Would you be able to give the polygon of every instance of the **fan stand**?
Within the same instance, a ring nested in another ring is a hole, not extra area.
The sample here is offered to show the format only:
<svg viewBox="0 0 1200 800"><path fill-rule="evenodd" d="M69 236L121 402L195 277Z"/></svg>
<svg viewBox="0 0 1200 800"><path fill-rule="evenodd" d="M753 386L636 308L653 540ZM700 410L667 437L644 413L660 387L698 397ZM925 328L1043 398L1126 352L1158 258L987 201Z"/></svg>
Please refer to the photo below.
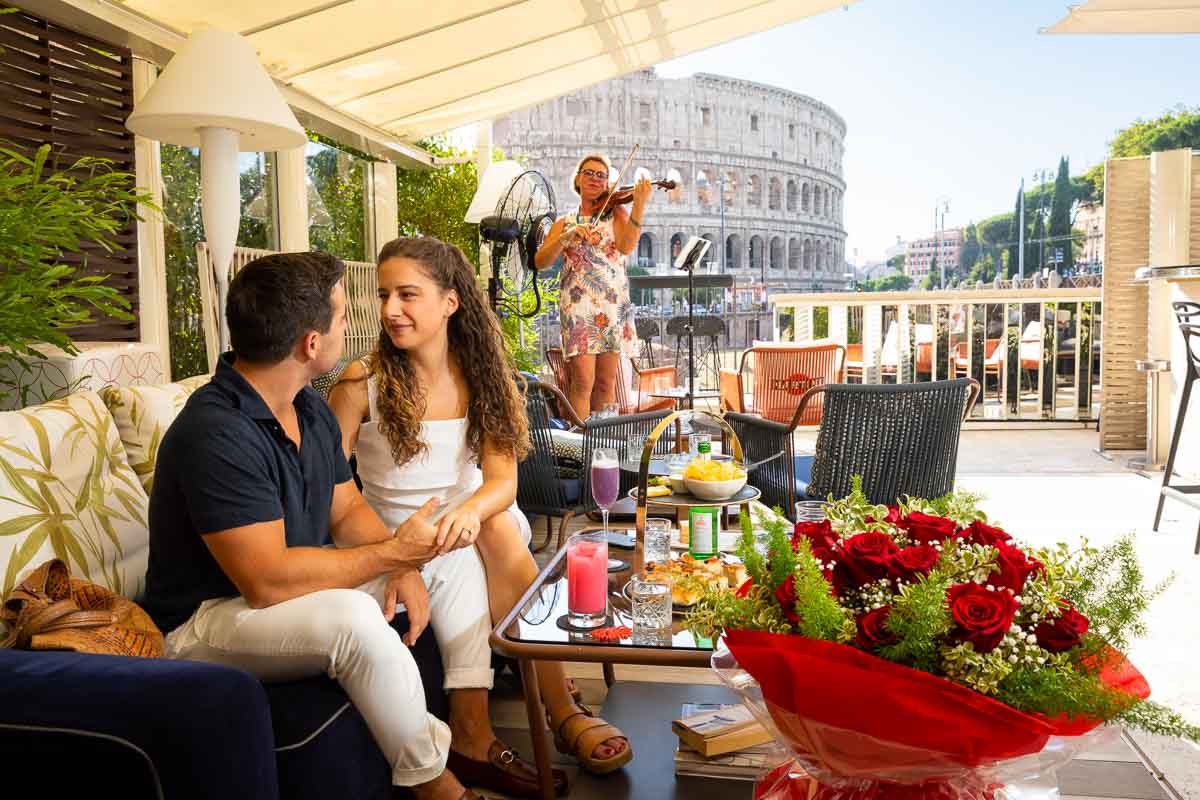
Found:
<svg viewBox="0 0 1200 800"><path fill-rule="evenodd" d="M694 410L694 388L695 374L694 351L694 319L693 315L694 299L694 264L686 264L684 268L688 276L688 311L685 329L688 345L688 377L686 399L688 410Z"/></svg>

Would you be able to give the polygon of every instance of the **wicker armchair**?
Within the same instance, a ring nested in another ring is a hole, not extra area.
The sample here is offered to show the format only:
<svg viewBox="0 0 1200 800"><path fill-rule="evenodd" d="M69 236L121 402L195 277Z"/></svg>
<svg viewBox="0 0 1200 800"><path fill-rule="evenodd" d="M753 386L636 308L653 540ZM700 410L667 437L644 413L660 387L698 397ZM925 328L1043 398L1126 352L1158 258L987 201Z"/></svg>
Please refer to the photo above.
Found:
<svg viewBox="0 0 1200 800"><path fill-rule="evenodd" d="M744 351L738 371L720 370L720 404L722 411L755 414L765 419L784 424L792 422L803 395L813 387L842 381L845 350L841 345L828 344L803 347L757 346ZM796 424L815 425L821 423L821 405L817 403L810 406ZM745 378L747 363L753 355L753 393L746 393Z"/></svg>
<svg viewBox="0 0 1200 800"><path fill-rule="evenodd" d="M829 384L812 388L803 397L790 426L751 415L732 412L724 416L742 441L744 455L750 467L750 483L763 493L762 501L769 506L780 506L789 519L793 519L796 499L846 496L851 490L851 477L861 475L864 490L872 502L892 504L905 495L935 498L953 490L961 422L969 413L979 393L979 384L971 378L944 381L883 385ZM824 411L814 456L795 455L792 434L807 405L823 398Z"/></svg>

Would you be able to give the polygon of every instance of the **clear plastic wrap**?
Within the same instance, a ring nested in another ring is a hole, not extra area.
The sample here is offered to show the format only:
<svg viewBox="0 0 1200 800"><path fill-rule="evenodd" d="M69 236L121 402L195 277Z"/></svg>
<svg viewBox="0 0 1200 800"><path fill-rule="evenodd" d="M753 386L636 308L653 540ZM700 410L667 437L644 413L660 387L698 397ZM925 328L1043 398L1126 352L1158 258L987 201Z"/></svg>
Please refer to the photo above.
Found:
<svg viewBox="0 0 1200 800"><path fill-rule="evenodd" d="M921 689L907 691L893 665L876 659L880 674L872 686L863 685L864 674L837 664L828 669L795 670L796 663L770 655L769 669L756 660L762 682L740 666L723 638L712 658L713 669L789 753L792 759L770 770L756 785L754 800L1058 800L1057 769L1084 750L1120 733L1117 729L1099 727L1071 736L1054 735L1054 722L1012 711L1008 718L996 702L975 693L975 699L962 704L964 688L922 673L915 673ZM935 698L929 692L933 680L945 684L944 694ZM888 693L906 694L909 700L887 704ZM989 744L990 729L998 732ZM863 713L874 706L879 713ZM813 696L811 707L803 700Z"/></svg>

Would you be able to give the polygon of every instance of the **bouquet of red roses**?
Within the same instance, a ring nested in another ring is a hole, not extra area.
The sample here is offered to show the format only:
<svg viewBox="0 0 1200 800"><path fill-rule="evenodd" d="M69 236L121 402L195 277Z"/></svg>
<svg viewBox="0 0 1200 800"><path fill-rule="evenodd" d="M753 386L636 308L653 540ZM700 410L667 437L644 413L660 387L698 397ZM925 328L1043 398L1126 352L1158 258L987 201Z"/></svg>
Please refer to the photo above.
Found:
<svg viewBox="0 0 1200 800"><path fill-rule="evenodd" d="M826 521L787 526L781 519L759 521L767 532L765 553L745 516L739 550L750 578L734 595L708 593L687 621L701 635L722 634L723 647L714 656L714 668L789 749L802 770L785 763L760 781L755 800L999 800L1020 785L1023 799L1039 784L1054 789L1053 768L1070 759L1088 733L1106 721L1120 720L1158 732L1197 738L1200 731L1168 710L1147 702L1149 685L1121 654L1130 636L1142 633L1139 617L1156 591L1145 592L1130 539L1100 550L1024 547L986 520L974 496L960 493L933 501L909 499L894 508L869 504L857 483L851 496L829 504Z"/></svg>

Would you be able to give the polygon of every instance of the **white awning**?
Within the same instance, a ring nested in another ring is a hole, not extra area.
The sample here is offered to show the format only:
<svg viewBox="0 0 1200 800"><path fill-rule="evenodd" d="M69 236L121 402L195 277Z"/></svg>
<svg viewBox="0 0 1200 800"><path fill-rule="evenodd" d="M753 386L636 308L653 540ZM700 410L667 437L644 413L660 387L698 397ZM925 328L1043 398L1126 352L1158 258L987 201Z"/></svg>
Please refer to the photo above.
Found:
<svg viewBox="0 0 1200 800"><path fill-rule="evenodd" d="M1052 26L1042 29L1042 33L1061 34L1180 34L1200 32L1200 0L1090 0L1084 4L1070 7L1067 16Z"/></svg>
<svg viewBox="0 0 1200 800"><path fill-rule="evenodd" d="M408 2L393 0L212 0L203 3L172 0L124 0L119 7L175 34L186 35L198 27L210 26L245 34L275 80L342 113L409 142L456 127L498 116L641 68L846 5L857 0L452 0ZM81 10L91 4L70 0Z"/></svg>

